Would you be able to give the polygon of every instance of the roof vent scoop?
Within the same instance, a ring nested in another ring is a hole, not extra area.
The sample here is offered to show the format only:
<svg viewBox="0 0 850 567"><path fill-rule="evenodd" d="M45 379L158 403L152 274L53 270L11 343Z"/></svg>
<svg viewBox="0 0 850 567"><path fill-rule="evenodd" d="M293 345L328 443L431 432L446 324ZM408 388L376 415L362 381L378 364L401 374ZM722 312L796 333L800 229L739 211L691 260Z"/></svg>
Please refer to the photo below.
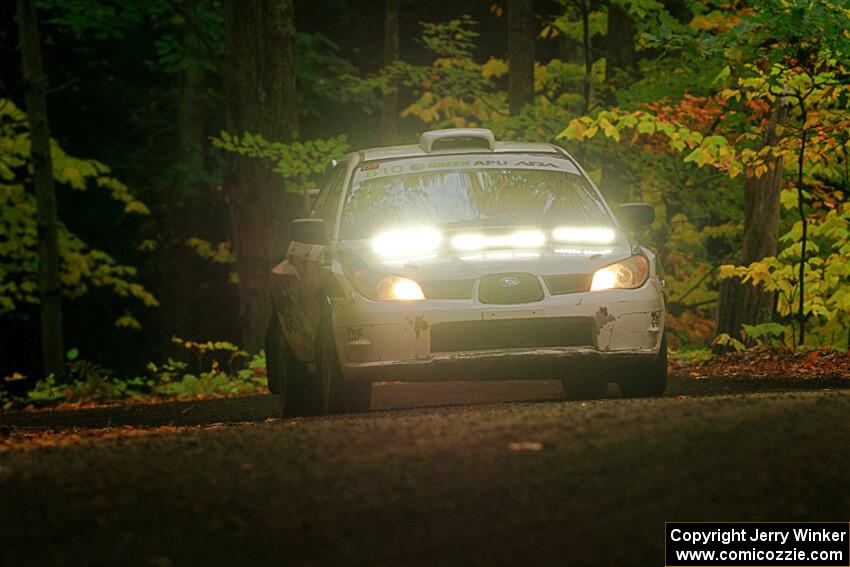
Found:
<svg viewBox="0 0 850 567"><path fill-rule="evenodd" d="M455 128L429 131L420 134L419 146L426 152L430 153L442 146L446 149L459 149L463 148L476 149L487 148L492 152L495 147L495 136L491 130L482 128Z"/></svg>

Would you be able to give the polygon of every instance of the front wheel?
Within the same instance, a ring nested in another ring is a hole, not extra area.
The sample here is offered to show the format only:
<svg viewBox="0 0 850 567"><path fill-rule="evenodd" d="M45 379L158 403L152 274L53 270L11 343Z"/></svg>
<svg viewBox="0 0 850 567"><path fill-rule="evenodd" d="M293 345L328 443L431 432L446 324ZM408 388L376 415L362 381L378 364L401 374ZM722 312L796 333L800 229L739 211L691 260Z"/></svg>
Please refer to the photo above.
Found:
<svg viewBox="0 0 850 567"><path fill-rule="evenodd" d="M318 379L314 387L317 409L319 413L332 414L346 411L355 412L364 412L370 410L371 396L371 383L367 382L358 383L354 382L346 383L340 367L332 325L330 307L326 306L323 311L317 337L316 358L317 375Z"/></svg>
<svg viewBox="0 0 850 567"><path fill-rule="evenodd" d="M266 371L268 386L271 393L278 395L280 403L282 416L287 417L304 415L307 411L307 378L305 365L296 359L282 333L277 315L273 313L268 325L265 339Z"/></svg>
<svg viewBox="0 0 850 567"><path fill-rule="evenodd" d="M625 376L621 376L618 381L621 395L625 397L654 397L663 395L667 385L667 345L666 336L662 340L658 355L654 359L639 364Z"/></svg>

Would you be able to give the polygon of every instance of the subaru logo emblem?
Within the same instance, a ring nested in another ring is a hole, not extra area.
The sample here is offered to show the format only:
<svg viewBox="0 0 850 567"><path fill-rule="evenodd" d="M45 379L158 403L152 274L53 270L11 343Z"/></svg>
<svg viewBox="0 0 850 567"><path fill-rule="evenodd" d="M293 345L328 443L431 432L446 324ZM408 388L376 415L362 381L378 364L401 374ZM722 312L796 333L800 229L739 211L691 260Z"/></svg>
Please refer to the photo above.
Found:
<svg viewBox="0 0 850 567"><path fill-rule="evenodd" d="M498 282L501 287L508 288L514 288L519 286L521 280L517 277L513 276L507 276L507 277L500 278Z"/></svg>

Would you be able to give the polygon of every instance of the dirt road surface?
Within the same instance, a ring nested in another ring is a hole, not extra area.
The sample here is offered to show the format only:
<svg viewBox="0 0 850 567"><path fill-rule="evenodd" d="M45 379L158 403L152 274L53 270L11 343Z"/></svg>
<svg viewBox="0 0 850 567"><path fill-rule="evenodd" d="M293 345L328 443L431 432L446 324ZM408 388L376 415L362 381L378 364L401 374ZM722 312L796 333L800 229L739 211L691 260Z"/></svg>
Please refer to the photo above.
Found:
<svg viewBox="0 0 850 567"><path fill-rule="evenodd" d="M64 412L0 414L0 439L7 447L0 455L0 565L497 565L662 566L664 521L850 521L850 392L842 383L694 380L676 379L663 398L636 400L612 398L590 402L510 401L558 397L557 383L426 385L384 385L374 391L373 408L388 408L367 414L279 420L275 417L276 403L272 396ZM19 441L51 429L62 441L55 446L35 447ZM463 406L411 409L404 406L464 402Z"/></svg>

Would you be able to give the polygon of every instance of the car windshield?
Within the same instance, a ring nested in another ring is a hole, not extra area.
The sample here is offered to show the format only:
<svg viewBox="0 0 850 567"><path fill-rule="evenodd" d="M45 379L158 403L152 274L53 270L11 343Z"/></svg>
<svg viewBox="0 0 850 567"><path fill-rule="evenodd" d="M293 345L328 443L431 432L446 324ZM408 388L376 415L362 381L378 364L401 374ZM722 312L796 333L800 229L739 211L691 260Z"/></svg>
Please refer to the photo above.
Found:
<svg viewBox="0 0 850 567"><path fill-rule="evenodd" d="M504 168L500 169L468 169L412 173L360 179L356 177L346 197L340 225L340 239L368 238L383 228L407 225L431 225L447 228L457 228L477 226L531 226L544 228L561 225L611 225L612 220L602 202L580 176L572 172L537 169Z"/></svg>

